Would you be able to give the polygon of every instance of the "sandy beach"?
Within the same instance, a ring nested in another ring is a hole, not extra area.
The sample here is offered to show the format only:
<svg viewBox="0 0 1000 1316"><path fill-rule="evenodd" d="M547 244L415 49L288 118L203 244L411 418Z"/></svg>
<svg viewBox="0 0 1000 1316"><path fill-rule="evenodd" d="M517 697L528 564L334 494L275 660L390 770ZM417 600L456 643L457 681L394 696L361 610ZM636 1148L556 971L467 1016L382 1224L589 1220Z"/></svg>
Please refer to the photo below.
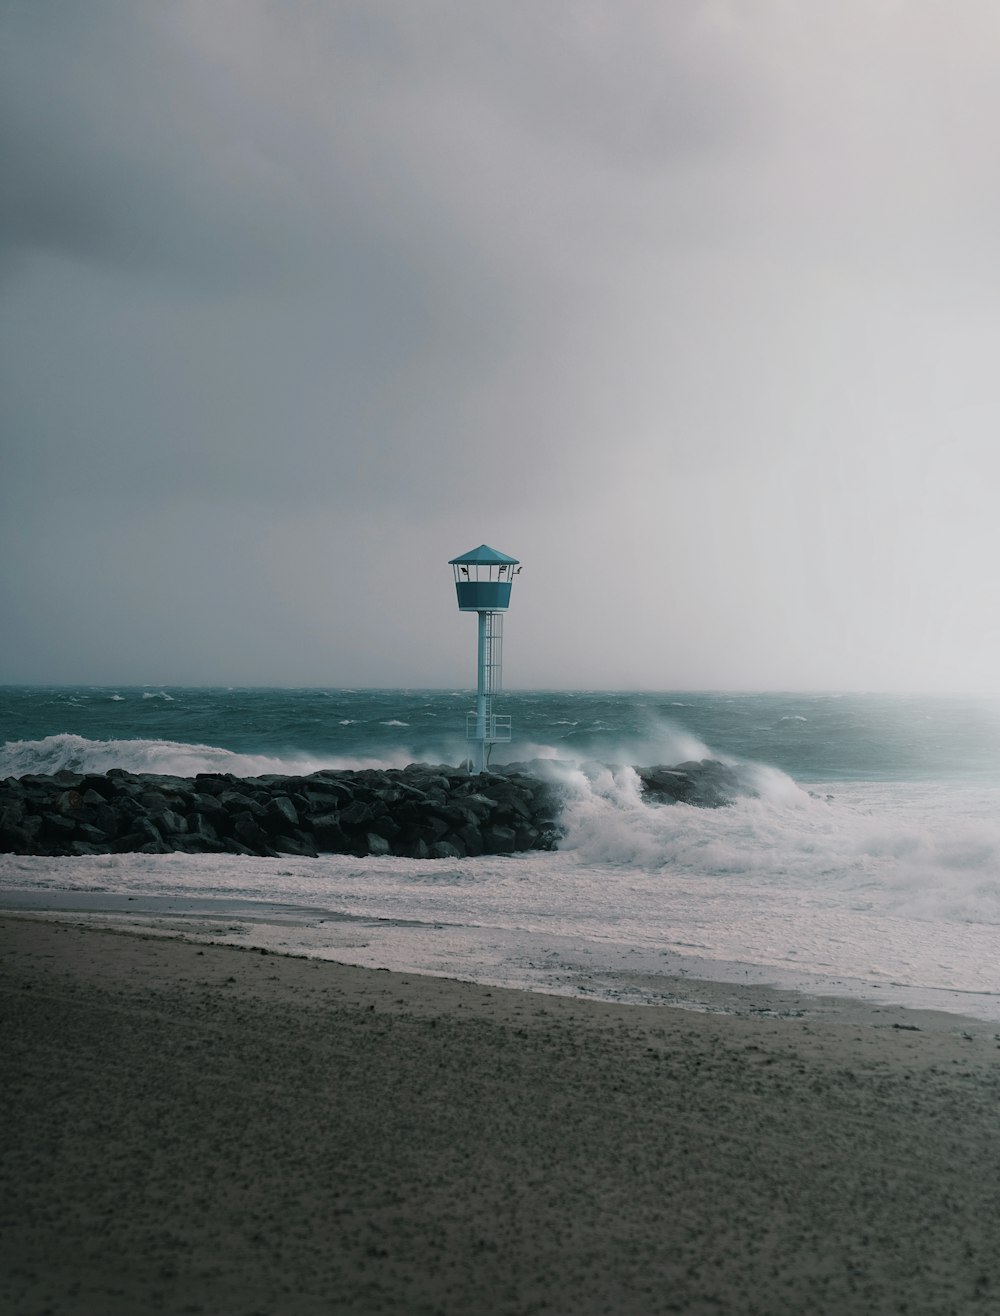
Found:
<svg viewBox="0 0 1000 1316"><path fill-rule="evenodd" d="M32 917L0 920L4 1121L0 1240L0 1310L23 1315L117 1313L559 1313L935 1313L995 1312L1000 1304L1000 1047L993 1027L954 1017L786 998L779 1018L764 996L746 996L738 1014L605 1004L367 969Z"/></svg>

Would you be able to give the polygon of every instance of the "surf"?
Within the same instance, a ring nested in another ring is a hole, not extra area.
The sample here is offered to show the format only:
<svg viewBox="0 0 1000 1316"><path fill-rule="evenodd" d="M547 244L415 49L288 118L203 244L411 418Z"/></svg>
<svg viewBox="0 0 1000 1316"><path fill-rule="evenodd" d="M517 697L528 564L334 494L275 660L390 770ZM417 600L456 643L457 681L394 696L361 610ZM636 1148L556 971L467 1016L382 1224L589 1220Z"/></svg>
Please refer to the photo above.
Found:
<svg viewBox="0 0 1000 1316"><path fill-rule="evenodd" d="M60 771L101 774L115 768L132 773L192 777L200 773L227 773L237 777L251 777L269 775L305 775L325 769L354 770L405 766L410 759L405 752L382 757L344 755L300 754L276 755L243 753L211 745L158 739L119 739L97 740L63 732L40 739L9 742L0 749L0 777L19 777L31 774L52 775Z"/></svg>

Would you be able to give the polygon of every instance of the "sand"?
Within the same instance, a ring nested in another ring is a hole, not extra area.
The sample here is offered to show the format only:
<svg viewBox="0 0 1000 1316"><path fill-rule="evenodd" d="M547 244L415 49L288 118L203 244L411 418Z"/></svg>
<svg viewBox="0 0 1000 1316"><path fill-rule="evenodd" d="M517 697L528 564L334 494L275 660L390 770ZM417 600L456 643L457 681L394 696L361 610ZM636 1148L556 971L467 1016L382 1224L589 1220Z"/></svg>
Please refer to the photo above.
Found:
<svg viewBox="0 0 1000 1316"><path fill-rule="evenodd" d="M0 1309L5 1313L235 1313L575 1314L669 1312L811 1316L815 1313L997 1313L1000 1308L1000 1046L993 1028L960 1019L802 1000L782 1018L748 1004L740 1016L552 997L25 917L0 920L3 1084L2 1182L0 1186Z"/></svg>

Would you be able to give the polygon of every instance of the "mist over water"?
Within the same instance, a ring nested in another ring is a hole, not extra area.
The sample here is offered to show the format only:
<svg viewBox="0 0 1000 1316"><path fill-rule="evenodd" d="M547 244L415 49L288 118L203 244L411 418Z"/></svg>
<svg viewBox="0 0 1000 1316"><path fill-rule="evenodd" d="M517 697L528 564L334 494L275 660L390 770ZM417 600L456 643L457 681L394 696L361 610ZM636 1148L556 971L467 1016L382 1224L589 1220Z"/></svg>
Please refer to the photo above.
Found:
<svg viewBox="0 0 1000 1316"><path fill-rule="evenodd" d="M751 965L784 980L850 981L868 993L931 991L965 994L962 1008L1000 1012L1000 719L996 702L942 698L518 692L505 697L503 711L513 714L515 739L502 758L528 762L560 785L563 833L559 852L450 862L396 859L232 860L210 856L121 856L73 860L0 858L0 886L246 900L263 909L277 903L302 910L312 929L279 944L310 953L557 989L582 981L580 964L662 973L665 955L694 957L709 977L712 964ZM0 775L71 770L254 775L462 760L469 692L193 690L152 688L0 690ZM634 768L707 758L731 763L738 786L730 806L713 809L650 801ZM361 920L368 931L353 949L329 930L342 918Z"/></svg>

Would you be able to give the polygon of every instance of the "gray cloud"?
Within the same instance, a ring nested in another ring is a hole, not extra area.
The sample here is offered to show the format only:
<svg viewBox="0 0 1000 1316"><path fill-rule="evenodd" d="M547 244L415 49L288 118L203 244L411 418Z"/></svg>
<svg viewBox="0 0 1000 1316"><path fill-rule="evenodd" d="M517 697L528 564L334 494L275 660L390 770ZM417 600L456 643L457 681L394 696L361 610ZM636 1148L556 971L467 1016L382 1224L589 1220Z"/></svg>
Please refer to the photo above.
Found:
<svg viewBox="0 0 1000 1316"><path fill-rule="evenodd" d="M0 606L16 623L0 679L453 682L463 669L442 561L485 538L531 562L510 628L510 678L524 684L955 686L995 684L989 654L1000 629L988 603L995 556L997 281L1000 177L993 135L1000 22L992 5L736 3L499 5L239 3L7 3L0 10L1 551L18 566L0 589Z"/></svg>

